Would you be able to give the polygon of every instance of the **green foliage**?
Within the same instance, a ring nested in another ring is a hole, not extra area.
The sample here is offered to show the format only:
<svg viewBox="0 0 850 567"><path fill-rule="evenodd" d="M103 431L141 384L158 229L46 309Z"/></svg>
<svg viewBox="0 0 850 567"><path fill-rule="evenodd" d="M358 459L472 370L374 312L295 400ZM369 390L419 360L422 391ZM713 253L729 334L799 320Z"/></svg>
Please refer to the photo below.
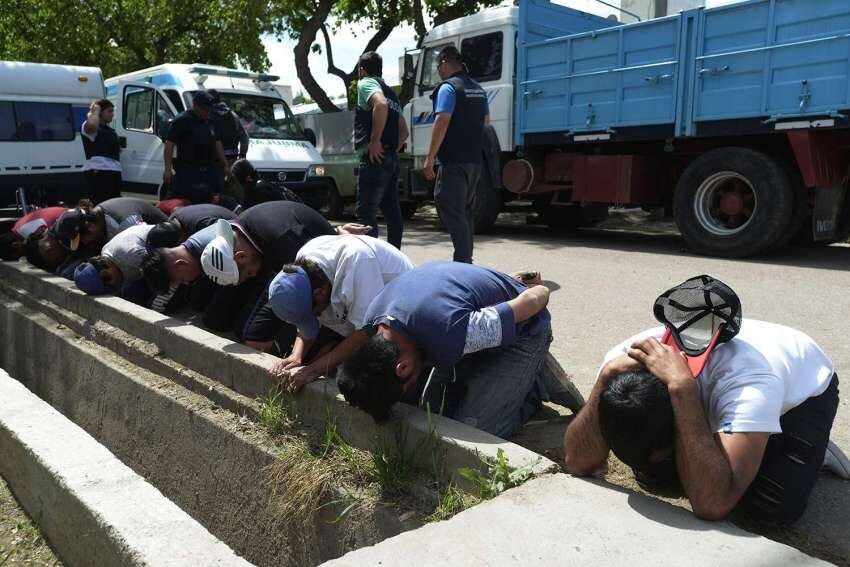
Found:
<svg viewBox="0 0 850 567"><path fill-rule="evenodd" d="M202 63L261 70L268 69L269 61L260 36L280 30L280 11L268 0L234 0L227 2L196 0L189 2L175 2L164 0L4 0L0 13L0 59L95 66L102 67L105 78L163 63Z"/></svg>
<svg viewBox="0 0 850 567"><path fill-rule="evenodd" d="M481 459L487 467L487 474L482 473L479 469L465 468L458 469L458 474L470 483L479 499L491 499L505 490L522 484L533 476L533 468L536 462L512 470L509 464L509 460L502 449L498 449L496 459Z"/></svg>
<svg viewBox="0 0 850 567"><path fill-rule="evenodd" d="M402 425L395 432L393 436L386 435L379 437L372 452L372 463L374 468L373 480L379 483L384 494L389 495L399 494L408 491L416 471L415 467L417 448L407 449L408 432L406 427Z"/></svg>
<svg viewBox="0 0 850 567"><path fill-rule="evenodd" d="M444 490L439 496L438 504L433 513L425 519L429 522L435 522L445 520L466 509L479 502L478 499L466 493L460 489L453 483L449 483Z"/></svg>
<svg viewBox="0 0 850 567"><path fill-rule="evenodd" d="M261 404L259 418L261 423L271 434L275 435L283 433L293 412L292 399L276 385L271 388L266 396L256 400Z"/></svg>

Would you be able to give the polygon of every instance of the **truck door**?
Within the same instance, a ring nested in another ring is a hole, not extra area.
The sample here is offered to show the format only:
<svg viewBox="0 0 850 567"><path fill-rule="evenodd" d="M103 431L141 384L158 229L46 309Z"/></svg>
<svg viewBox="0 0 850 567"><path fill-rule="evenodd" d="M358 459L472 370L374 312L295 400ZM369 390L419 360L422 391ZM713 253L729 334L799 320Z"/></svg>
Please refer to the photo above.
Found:
<svg viewBox="0 0 850 567"><path fill-rule="evenodd" d="M116 128L122 144L121 154L122 176L125 190L135 192L155 194L161 184L164 165L163 150L163 139L168 124L177 114L172 104L164 93L149 83L122 82L118 84L118 103L120 107L119 119Z"/></svg>

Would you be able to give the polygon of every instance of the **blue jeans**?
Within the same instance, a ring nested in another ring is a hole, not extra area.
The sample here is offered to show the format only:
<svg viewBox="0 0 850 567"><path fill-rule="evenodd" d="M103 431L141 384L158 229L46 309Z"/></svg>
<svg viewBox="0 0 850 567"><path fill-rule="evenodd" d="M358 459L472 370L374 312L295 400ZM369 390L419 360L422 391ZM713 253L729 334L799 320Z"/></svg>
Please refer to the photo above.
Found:
<svg viewBox="0 0 850 567"><path fill-rule="evenodd" d="M379 235L377 217L377 211L379 206L387 223L387 241L400 250L403 230L403 222L398 195L399 160L395 150L386 149L383 161L377 164L370 162L366 153L361 159L359 170L356 207L355 214L359 223L373 227L369 235L377 238Z"/></svg>
<svg viewBox="0 0 850 567"><path fill-rule="evenodd" d="M532 336L520 336L514 344L485 350L464 356L453 368L435 370L431 385L425 395L424 405L429 405L432 412L446 416L500 437L506 438L520 430L523 425L541 406L542 401L549 399L542 379L545 358L551 339L551 327L547 325Z"/></svg>

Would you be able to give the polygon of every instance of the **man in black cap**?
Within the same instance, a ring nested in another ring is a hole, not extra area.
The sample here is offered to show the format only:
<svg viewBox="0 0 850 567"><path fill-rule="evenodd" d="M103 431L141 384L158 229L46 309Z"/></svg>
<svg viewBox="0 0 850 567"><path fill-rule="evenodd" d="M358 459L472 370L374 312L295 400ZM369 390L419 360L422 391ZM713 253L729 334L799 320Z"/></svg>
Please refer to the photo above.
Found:
<svg viewBox="0 0 850 567"><path fill-rule="evenodd" d="M207 91L199 91L194 94L192 108L178 115L170 126L164 147L164 166L163 184L171 187L170 197L185 198L194 203L207 203L212 201L213 196L222 192L224 177L229 176L229 169L219 133L209 119L213 104L213 98ZM172 162L175 145L177 149L176 161Z"/></svg>
<svg viewBox="0 0 850 567"><path fill-rule="evenodd" d="M741 318L739 300L727 286L708 276L698 276L668 291L656 300L656 317L666 325L629 338L608 353L587 404L568 427L565 437L565 460L567 469L574 474L589 475L605 464L609 450L631 467L640 483L651 486L682 486L696 515L707 520L720 520L738 506L758 520L789 524L801 516L822 465L843 478L850 478L850 462L828 438L838 405L838 380L832 361L808 335L785 326Z"/></svg>
<svg viewBox="0 0 850 567"><path fill-rule="evenodd" d="M408 128L401 114L402 110L397 95L382 79L382 59L378 53L371 51L362 54L358 63L359 74L357 104L355 111L354 139L356 148L361 155L358 178L356 214L359 223L373 227L370 236L378 237L377 212L379 206L387 223L387 241L400 250L403 230L403 222L398 195L399 158L398 153L408 137Z"/></svg>
<svg viewBox="0 0 850 567"><path fill-rule="evenodd" d="M468 75L459 52L454 46L449 45L441 50L438 56L437 70L443 82L435 89L432 95L435 118L429 150L422 171L428 180L436 179L434 195L440 217L451 237L454 248L454 261L472 263L474 222L473 210L478 182L482 172L482 141L484 125L489 122L489 109L487 95L483 88ZM435 164L439 165L439 170L435 174Z"/></svg>
<svg viewBox="0 0 850 567"><path fill-rule="evenodd" d="M206 92L213 97L213 103L210 120L218 131L226 159L231 166L237 159L246 158L250 141L244 126L239 118L222 99L217 90L211 89Z"/></svg>

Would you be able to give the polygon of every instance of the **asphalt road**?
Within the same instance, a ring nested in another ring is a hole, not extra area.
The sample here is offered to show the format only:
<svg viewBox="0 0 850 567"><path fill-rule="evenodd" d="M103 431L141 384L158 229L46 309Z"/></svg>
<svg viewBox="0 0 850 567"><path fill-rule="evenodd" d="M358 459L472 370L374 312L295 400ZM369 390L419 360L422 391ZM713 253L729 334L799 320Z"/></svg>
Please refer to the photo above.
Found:
<svg viewBox="0 0 850 567"><path fill-rule="evenodd" d="M763 259L731 260L702 257L688 252L670 224L652 223L649 230L625 214L610 224L618 229L595 229L559 234L544 226L526 224L521 216L510 215L490 234L476 238L475 263L504 271L539 270L552 292L549 308L552 313L554 341L550 350L573 377L582 392L588 395L604 353L617 343L642 330L657 325L651 311L654 300L662 291L694 275L707 274L724 281L739 294L743 316L787 325L808 333L831 356L840 377L847 375L850 384L850 247L839 245L824 247L791 247ZM805 516L796 526L797 537L812 538L810 544L829 549L828 558L850 558L850 484L823 474ZM452 247L448 235L439 229L435 215L424 212L406 226L403 249L416 264L439 259L451 259ZM842 398L831 438L850 455L850 396Z"/></svg>

